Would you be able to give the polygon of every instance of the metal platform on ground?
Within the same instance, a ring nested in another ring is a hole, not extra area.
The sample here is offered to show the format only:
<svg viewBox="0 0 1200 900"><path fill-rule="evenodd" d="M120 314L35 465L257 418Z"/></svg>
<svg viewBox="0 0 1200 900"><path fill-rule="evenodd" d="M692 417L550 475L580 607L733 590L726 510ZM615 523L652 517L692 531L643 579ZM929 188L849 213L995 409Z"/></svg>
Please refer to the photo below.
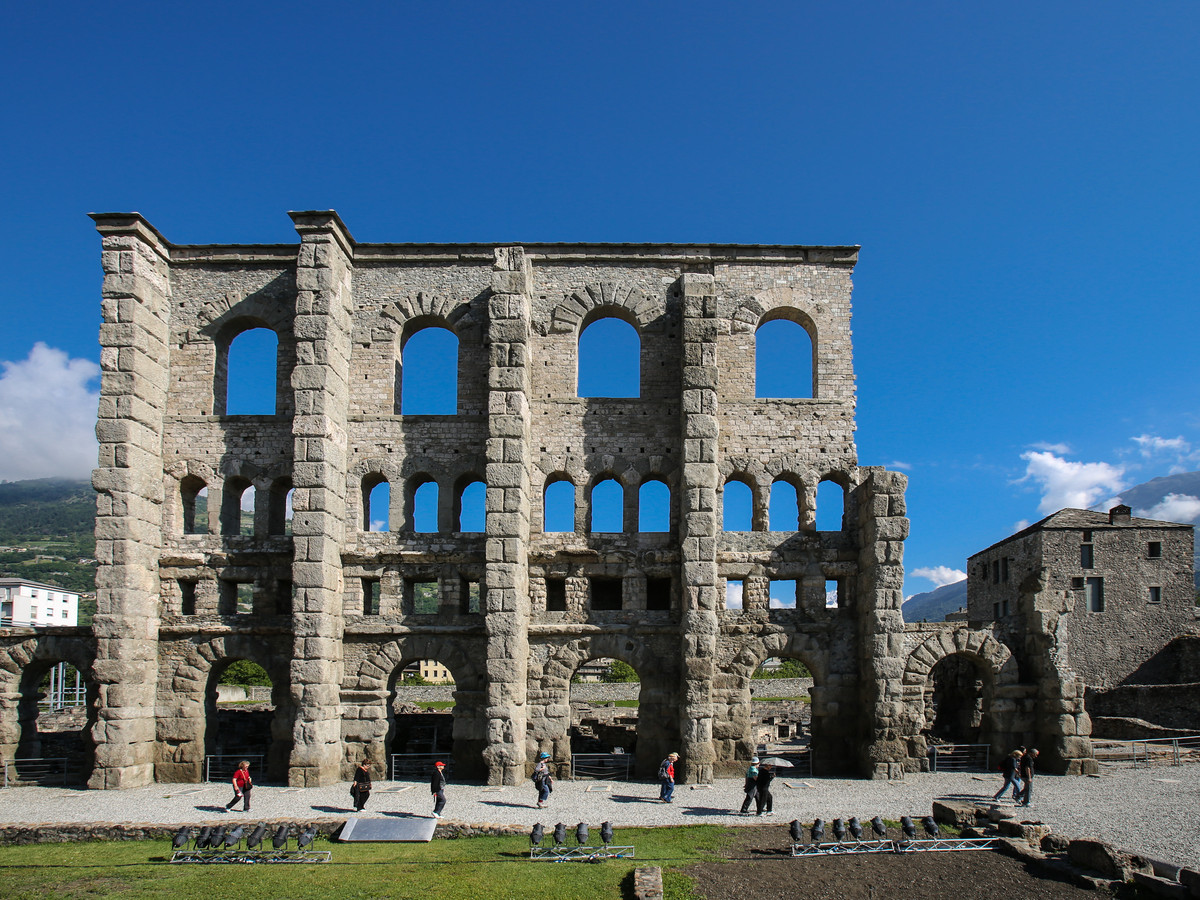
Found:
<svg viewBox="0 0 1200 900"><path fill-rule="evenodd" d="M428 842L432 840L438 819L414 816L412 817L380 818L348 818L337 839L343 842Z"/></svg>
<svg viewBox="0 0 1200 900"><path fill-rule="evenodd" d="M943 852L951 851L994 849L998 842L998 838L943 838L930 840L889 840L856 842L792 844L792 857L877 853Z"/></svg>
<svg viewBox="0 0 1200 900"><path fill-rule="evenodd" d="M605 859L635 857L635 848L631 846L606 845L602 847L557 845L550 847L531 847L530 859L534 861L566 862L575 861L595 862Z"/></svg>

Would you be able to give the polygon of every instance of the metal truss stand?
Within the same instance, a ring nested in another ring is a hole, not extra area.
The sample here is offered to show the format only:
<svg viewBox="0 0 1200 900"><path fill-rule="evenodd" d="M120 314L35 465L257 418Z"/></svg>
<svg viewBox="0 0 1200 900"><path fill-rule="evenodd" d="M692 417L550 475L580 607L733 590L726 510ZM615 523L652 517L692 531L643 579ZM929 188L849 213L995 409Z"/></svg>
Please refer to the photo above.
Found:
<svg viewBox="0 0 1200 900"><path fill-rule="evenodd" d="M214 864L284 863L288 864L303 863L325 863L331 861L331 850L283 850L195 849L175 851L170 858L170 863L191 863Z"/></svg>
<svg viewBox="0 0 1200 900"><path fill-rule="evenodd" d="M558 845L546 848L536 846L531 848L530 859L534 861L566 862L571 861L596 862L606 859L621 858L635 858L635 848L631 846L606 845L599 848L587 846L579 846L569 847L565 845Z"/></svg>
<svg viewBox="0 0 1200 900"><path fill-rule="evenodd" d="M877 853L947 852L947 851L992 849L997 845L998 838L947 838L932 840L890 840L844 843L792 844L792 857Z"/></svg>

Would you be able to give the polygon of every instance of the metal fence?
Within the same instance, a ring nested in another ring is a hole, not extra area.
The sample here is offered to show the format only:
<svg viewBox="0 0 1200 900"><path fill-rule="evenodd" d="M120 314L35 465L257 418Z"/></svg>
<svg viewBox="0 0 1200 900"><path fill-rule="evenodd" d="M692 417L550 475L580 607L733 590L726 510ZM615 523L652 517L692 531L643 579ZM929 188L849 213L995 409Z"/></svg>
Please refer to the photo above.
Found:
<svg viewBox="0 0 1200 900"><path fill-rule="evenodd" d="M6 760L2 762L3 774L3 787L37 784L67 784L71 774L69 758L61 758L30 758Z"/></svg>
<svg viewBox="0 0 1200 900"><path fill-rule="evenodd" d="M990 744L936 744L929 747L928 755L931 772L973 771L977 770L988 771L990 767Z"/></svg>
<svg viewBox="0 0 1200 900"><path fill-rule="evenodd" d="M571 754L571 779L576 780L592 779L599 780L630 781L632 776L633 755L628 753L594 753L590 754Z"/></svg>
<svg viewBox="0 0 1200 900"><path fill-rule="evenodd" d="M1096 739L1092 740L1093 755L1100 765L1126 765L1134 767L1156 765L1178 766L1184 762L1200 760L1200 734L1177 737L1121 741Z"/></svg>
<svg viewBox="0 0 1200 900"><path fill-rule="evenodd" d="M782 766L777 770L776 775L783 778L798 776L813 777L812 755L810 747L776 752L759 749L758 754L761 759L780 759L791 764L790 767Z"/></svg>
<svg viewBox="0 0 1200 900"><path fill-rule="evenodd" d="M446 754L426 753L411 753L407 754L390 754L390 779L394 781L416 778L430 778L435 762L441 761L445 763L444 774L449 778L453 773L454 766L452 757Z"/></svg>
<svg viewBox="0 0 1200 900"><path fill-rule="evenodd" d="M249 761L252 778L257 778L257 773L261 771L263 767L264 755L259 755L238 754L236 755L206 755L205 760L205 782L226 782L231 780L239 765L242 760Z"/></svg>

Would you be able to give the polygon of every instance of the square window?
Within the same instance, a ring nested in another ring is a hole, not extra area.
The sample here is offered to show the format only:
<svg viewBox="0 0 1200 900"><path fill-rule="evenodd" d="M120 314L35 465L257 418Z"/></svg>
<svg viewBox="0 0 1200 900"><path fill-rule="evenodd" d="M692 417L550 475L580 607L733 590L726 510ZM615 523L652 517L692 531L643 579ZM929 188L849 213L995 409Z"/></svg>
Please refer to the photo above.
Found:
<svg viewBox="0 0 1200 900"><path fill-rule="evenodd" d="M646 578L646 609L652 611L667 611L671 610L672 588L672 580L668 578Z"/></svg>
<svg viewBox="0 0 1200 900"><path fill-rule="evenodd" d="M566 583L564 578L546 578L546 608L548 612L565 612L567 608L566 603Z"/></svg>
<svg viewBox="0 0 1200 900"><path fill-rule="evenodd" d="M774 609L795 609L797 605L797 584L795 580L772 579L769 583L769 608ZM836 582L834 585L836 591Z"/></svg>
<svg viewBox="0 0 1200 900"><path fill-rule="evenodd" d="M1148 558L1157 559L1162 557L1162 546L1161 542L1148 542L1147 549Z"/></svg>
<svg viewBox="0 0 1200 900"><path fill-rule="evenodd" d="M1161 587L1157 586L1151 586L1148 590L1149 594L1148 601L1153 604L1160 603L1162 598L1161 591Z"/></svg>
<svg viewBox="0 0 1200 900"><path fill-rule="evenodd" d="M362 615L378 615L380 611L381 581L377 578L362 578L363 606Z"/></svg>
<svg viewBox="0 0 1200 900"><path fill-rule="evenodd" d="M1076 590L1083 589L1085 585L1083 577L1073 577L1071 580L1071 587Z"/></svg>
<svg viewBox="0 0 1200 900"><path fill-rule="evenodd" d="M622 582L620 578L602 577L594 577L589 579L591 594L591 606L592 610L609 611L622 610Z"/></svg>
<svg viewBox="0 0 1200 900"><path fill-rule="evenodd" d="M406 581L406 591L408 595L409 606L412 615L437 615L439 606L439 598L438 583L434 581Z"/></svg>
<svg viewBox="0 0 1200 900"><path fill-rule="evenodd" d="M1084 530L1082 533L1082 542L1092 542L1092 530Z"/></svg>

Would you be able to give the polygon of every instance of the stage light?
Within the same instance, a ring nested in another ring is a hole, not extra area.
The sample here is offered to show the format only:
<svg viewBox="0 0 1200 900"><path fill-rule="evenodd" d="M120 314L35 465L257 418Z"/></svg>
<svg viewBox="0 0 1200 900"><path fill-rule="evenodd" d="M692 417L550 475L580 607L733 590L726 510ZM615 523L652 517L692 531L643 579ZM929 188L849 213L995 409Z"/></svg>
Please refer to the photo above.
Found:
<svg viewBox="0 0 1200 900"><path fill-rule="evenodd" d="M602 823L600 832L602 843L606 846L612 844L614 833L612 823L608 821Z"/></svg>
<svg viewBox="0 0 1200 900"><path fill-rule="evenodd" d="M289 825L280 825L273 837L273 846L275 850L279 850L285 847L289 838Z"/></svg>
<svg viewBox="0 0 1200 900"><path fill-rule="evenodd" d="M251 850L257 849L261 844L266 832L266 827L265 823L260 823L253 831L247 841L247 848Z"/></svg>
<svg viewBox="0 0 1200 900"><path fill-rule="evenodd" d="M790 835L793 843L801 843L803 838L803 827L799 820L792 820L789 824Z"/></svg>
<svg viewBox="0 0 1200 900"><path fill-rule="evenodd" d="M560 822L555 825L553 834L555 846L565 844L567 837L567 833L565 823Z"/></svg>
<svg viewBox="0 0 1200 900"><path fill-rule="evenodd" d="M298 849L302 850L310 846L313 842L317 834L317 827L314 825L309 825L300 835L298 839Z"/></svg>
<svg viewBox="0 0 1200 900"><path fill-rule="evenodd" d="M210 849L217 849L222 845L227 830L225 826L218 826L212 833L207 844Z"/></svg>
<svg viewBox="0 0 1200 900"><path fill-rule="evenodd" d="M173 849L178 850L182 848L191 840L192 830L190 826L183 826L178 830L173 839Z"/></svg>
<svg viewBox="0 0 1200 900"><path fill-rule="evenodd" d="M536 823L532 828L530 836L531 846L541 846L545 836L544 826L540 823Z"/></svg>
<svg viewBox="0 0 1200 900"><path fill-rule="evenodd" d="M922 821L925 831L931 838L935 838L939 836L939 829L936 822L932 816L927 816L922 819Z"/></svg>
<svg viewBox="0 0 1200 900"><path fill-rule="evenodd" d="M577 823L575 834L578 845L583 846L588 843L589 831L587 824L583 822Z"/></svg>
<svg viewBox="0 0 1200 900"><path fill-rule="evenodd" d="M839 843L844 841L847 833L845 825L841 818L834 819L833 826L832 825L834 836Z"/></svg>
<svg viewBox="0 0 1200 900"><path fill-rule="evenodd" d="M871 819L871 825L875 834L881 837L886 837L887 831L886 826L880 816L877 815Z"/></svg>
<svg viewBox="0 0 1200 900"><path fill-rule="evenodd" d="M915 826L912 820L909 816L906 815L901 817L901 826L904 833L907 838L911 839L915 838L916 832Z"/></svg>
<svg viewBox="0 0 1200 900"><path fill-rule="evenodd" d="M213 830L211 826L203 826L200 831L195 844L195 849L204 849L208 847L210 838L212 834Z"/></svg>
<svg viewBox="0 0 1200 900"><path fill-rule="evenodd" d="M850 833L856 841L861 841L863 830L861 823L857 817L852 817L848 824Z"/></svg>
<svg viewBox="0 0 1200 900"><path fill-rule="evenodd" d="M239 825L225 835L224 844L226 848L231 848L237 845L242 839L244 832L243 826Z"/></svg>
<svg viewBox="0 0 1200 900"><path fill-rule="evenodd" d="M810 832L810 837L812 842L817 843L823 841L825 834L825 824L822 819L817 818L811 827Z"/></svg>

